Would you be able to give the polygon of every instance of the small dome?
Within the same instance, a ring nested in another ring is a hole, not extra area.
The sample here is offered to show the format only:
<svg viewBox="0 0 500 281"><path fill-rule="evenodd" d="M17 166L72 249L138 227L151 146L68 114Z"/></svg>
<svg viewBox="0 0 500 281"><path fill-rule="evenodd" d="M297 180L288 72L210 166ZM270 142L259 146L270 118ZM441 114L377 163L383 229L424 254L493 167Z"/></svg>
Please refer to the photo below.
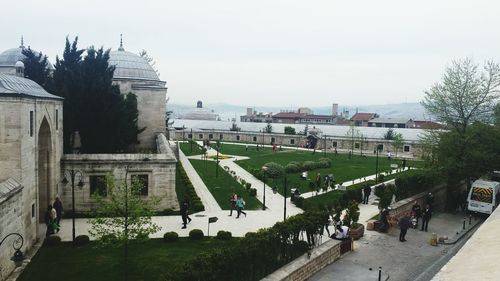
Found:
<svg viewBox="0 0 500 281"><path fill-rule="evenodd" d="M15 67L18 68L24 68L25 66L23 62L22 61L18 61L15 63Z"/></svg>
<svg viewBox="0 0 500 281"><path fill-rule="evenodd" d="M121 47L119 50L110 52L109 65L115 66L115 70L113 78L118 79L130 79L147 80L160 81L159 77L155 71L152 67L145 59L138 55L124 50Z"/></svg>
<svg viewBox="0 0 500 281"><path fill-rule="evenodd" d="M0 66L15 67L17 62L22 61L26 58L25 57L22 53L23 48L25 47L21 46L20 47L9 49L1 53L0 54ZM53 71L53 68L52 64L48 61L48 68ZM34 53L37 54L39 53L33 50Z"/></svg>

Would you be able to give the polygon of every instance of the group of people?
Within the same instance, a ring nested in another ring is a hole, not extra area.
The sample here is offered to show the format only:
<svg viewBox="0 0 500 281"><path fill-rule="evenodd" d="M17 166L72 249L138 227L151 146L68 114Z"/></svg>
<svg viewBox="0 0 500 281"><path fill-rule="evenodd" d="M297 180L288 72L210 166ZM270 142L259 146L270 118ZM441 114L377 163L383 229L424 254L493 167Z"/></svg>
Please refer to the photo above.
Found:
<svg viewBox="0 0 500 281"><path fill-rule="evenodd" d="M398 223L400 230L399 241L402 242L408 241L405 238L408 229L411 228L418 229L418 225L420 217L422 220L421 231L427 232L428 228L429 222L432 216L432 209L428 198L433 198L432 194L430 193L425 201L427 202L424 209L421 208L417 201L415 201L411 212L406 212L403 217L401 217Z"/></svg>
<svg viewBox="0 0 500 281"><path fill-rule="evenodd" d="M50 236L51 235L59 232L60 230L60 221L62 217L63 213L63 207L62 202L58 196L57 195L53 204L49 204L47 209L45 213L44 220L47 227L46 232L46 236Z"/></svg>
<svg viewBox="0 0 500 281"><path fill-rule="evenodd" d="M244 214L246 218L247 214L243 210L244 208L246 203L245 202L241 196L236 194L235 192L232 192L230 199L230 212L229 216L232 216L233 210L236 210L237 212L237 219L239 218L241 214Z"/></svg>

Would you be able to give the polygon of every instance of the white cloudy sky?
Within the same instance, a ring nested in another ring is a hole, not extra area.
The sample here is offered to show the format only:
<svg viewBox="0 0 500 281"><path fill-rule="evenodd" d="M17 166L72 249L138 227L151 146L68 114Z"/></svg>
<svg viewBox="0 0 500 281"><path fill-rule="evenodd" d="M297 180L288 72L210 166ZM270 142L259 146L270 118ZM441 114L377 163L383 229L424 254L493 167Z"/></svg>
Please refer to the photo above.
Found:
<svg viewBox="0 0 500 281"><path fill-rule="evenodd" d="M336 102L340 104L379 104L421 101L424 90L440 79L444 68L451 60L468 56L481 63L488 59L500 60L500 1L473 0L465 1L452 0L390 1L294 1L290 0L212 1L89 0L81 2L62 0L40 1L39 0L5 1L1 6L7 8L0 19L0 51L19 45L19 36L24 35L26 44L49 55L51 62L62 52L65 36L79 36L81 48L91 45L118 48L120 32L124 34L125 49L134 52L145 49L156 59L161 78L167 81L172 102L190 104L201 98L206 103L222 102L242 105L305 106L320 106Z"/></svg>

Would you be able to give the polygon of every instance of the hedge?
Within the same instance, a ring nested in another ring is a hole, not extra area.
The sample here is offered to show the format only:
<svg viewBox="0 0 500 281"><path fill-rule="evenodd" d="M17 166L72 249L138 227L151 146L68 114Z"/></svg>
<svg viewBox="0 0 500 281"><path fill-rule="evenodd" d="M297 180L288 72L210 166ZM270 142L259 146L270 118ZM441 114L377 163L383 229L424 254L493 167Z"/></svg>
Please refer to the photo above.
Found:
<svg viewBox="0 0 500 281"><path fill-rule="evenodd" d="M177 241L178 238L178 234L175 232L166 232L163 237L164 242L172 242Z"/></svg>
<svg viewBox="0 0 500 281"><path fill-rule="evenodd" d="M180 173L180 177L186 187L186 191L184 195L184 197L188 198L189 202L191 202L190 207L191 211L194 212L200 212L205 210L200 198L197 194L190 180L180 162L178 162L177 167L178 168Z"/></svg>
<svg viewBox="0 0 500 281"><path fill-rule="evenodd" d="M202 240L204 236L204 234L202 230L198 229L194 229L189 232L189 237L193 240Z"/></svg>

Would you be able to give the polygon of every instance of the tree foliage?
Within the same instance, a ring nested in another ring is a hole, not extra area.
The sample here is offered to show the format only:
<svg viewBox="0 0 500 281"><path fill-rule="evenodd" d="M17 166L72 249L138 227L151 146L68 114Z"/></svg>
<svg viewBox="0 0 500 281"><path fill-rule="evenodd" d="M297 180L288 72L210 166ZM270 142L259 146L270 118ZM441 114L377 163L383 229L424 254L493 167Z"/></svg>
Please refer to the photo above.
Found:
<svg viewBox="0 0 500 281"><path fill-rule="evenodd" d="M151 66L156 73L159 78L160 74L160 73L156 66L156 62L153 57L152 57L148 54L146 50L142 49L139 53L139 57L140 56L146 60Z"/></svg>
<svg viewBox="0 0 500 281"><path fill-rule="evenodd" d="M488 122L492 115L493 109L499 97L500 89L500 68L499 64L492 61L487 62L483 71L480 71L478 65L474 64L471 59L467 58L462 60L453 61L451 66L446 67L442 82L436 84L429 90L425 92L425 96L422 104L426 110L438 120L446 124L461 135L465 134L468 126L477 121Z"/></svg>
<svg viewBox="0 0 500 281"><path fill-rule="evenodd" d="M41 52L39 53L34 52L30 47L22 49L22 54L26 57L23 59L24 67L24 77L34 81L41 86L45 88L49 78L49 68L47 56L42 54Z"/></svg>
<svg viewBox="0 0 500 281"><path fill-rule="evenodd" d="M393 140L394 138L394 130L391 128L389 128L386 132L383 137L386 140Z"/></svg>
<svg viewBox="0 0 500 281"><path fill-rule="evenodd" d="M404 139L401 133L394 133L394 137L393 138L392 143L395 153L395 157L397 157L398 150L402 147L404 143Z"/></svg>
<svg viewBox="0 0 500 281"><path fill-rule="evenodd" d="M145 128L139 129L137 125L138 113L136 96L130 93L126 95L121 94L118 85L114 85L112 80L115 68L109 65L109 51L102 48L96 49L92 47L88 48L84 57L82 56L85 50L77 49L78 36L72 43L66 37L66 44L62 60L57 57L51 92L65 98L64 105L64 149L66 153L70 152L74 146L74 135L77 130L80 134L81 140L81 153L110 153L127 150L130 146L138 143L137 137Z"/></svg>
<svg viewBox="0 0 500 281"><path fill-rule="evenodd" d="M289 126L285 126L284 129L284 134L293 135L297 134L296 133L296 131L294 127Z"/></svg>
<svg viewBox="0 0 500 281"><path fill-rule="evenodd" d="M264 132L267 133L272 133L272 126L270 122L269 121L263 129Z"/></svg>

